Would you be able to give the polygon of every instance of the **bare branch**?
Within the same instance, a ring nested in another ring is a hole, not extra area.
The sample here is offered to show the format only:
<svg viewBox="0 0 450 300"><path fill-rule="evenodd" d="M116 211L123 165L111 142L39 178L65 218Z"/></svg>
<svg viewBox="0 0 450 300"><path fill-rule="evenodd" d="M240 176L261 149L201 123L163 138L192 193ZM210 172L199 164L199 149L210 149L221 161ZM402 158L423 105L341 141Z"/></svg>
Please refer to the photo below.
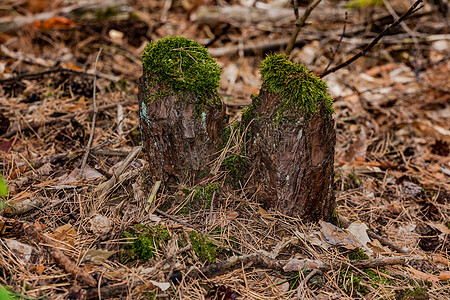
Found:
<svg viewBox="0 0 450 300"><path fill-rule="evenodd" d="M410 8L410 9L406 12L396 21L388 26L379 34L372 40L372 42L367 45L357 54L343 63L329 70L322 73L318 77L322 78L327 75L349 65L360 57L365 55L373 46L377 44L380 39L386 34L396 27L405 19L423 7L416 8L423 0L417 0Z"/></svg>
<svg viewBox="0 0 450 300"><path fill-rule="evenodd" d="M296 29L292 35L288 45L285 51L286 55L290 54L295 44L298 35L300 31L304 25L307 19L313 10L321 1L322 0L312 0L312 1L308 6L305 11L303 15L300 19L297 19L296 25Z"/></svg>

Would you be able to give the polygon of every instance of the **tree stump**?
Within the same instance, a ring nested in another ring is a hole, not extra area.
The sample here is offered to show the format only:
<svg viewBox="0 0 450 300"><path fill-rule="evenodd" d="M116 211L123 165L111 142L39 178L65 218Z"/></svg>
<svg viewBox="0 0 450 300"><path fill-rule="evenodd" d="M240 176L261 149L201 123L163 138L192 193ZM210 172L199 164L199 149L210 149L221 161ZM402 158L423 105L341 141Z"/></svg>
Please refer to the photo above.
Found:
<svg viewBox="0 0 450 300"><path fill-rule="evenodd" d="M147 45L142 57L144 73L140 80L138 97L139 107L139 122L142 138L143 148L148 158L149 166L149 172L153 181L160 180L167 185L187 184L209 175L209 164L218 150L221 139L220 135L225 125L225 109L218 95L218 88L221 70L214 59L210 57L206 49L197 43L184 37L169 37Z"/></svg>
<svg viewBox="0 0 450 300"><path fill-rule="evenodd" d="M314 76L304 66L290 62L285 54L266 57L260 71L263 81L259 95L253 98L252 104L243 112L242 122L248 126L247 156L253 167L250 181L257 192L256 198L265 204L266 208L272 208L285 214L307 220L329 219L335 206L335 199L332 193L334 154L336 138L334 126L332 100L327 91L326 83Z"/></svg>

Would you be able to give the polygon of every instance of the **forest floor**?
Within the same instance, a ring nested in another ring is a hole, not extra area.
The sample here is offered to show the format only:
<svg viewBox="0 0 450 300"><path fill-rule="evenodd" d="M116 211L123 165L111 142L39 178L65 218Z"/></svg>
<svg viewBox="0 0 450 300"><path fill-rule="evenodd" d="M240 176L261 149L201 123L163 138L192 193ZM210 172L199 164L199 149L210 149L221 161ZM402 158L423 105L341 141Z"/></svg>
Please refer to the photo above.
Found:
<svg viewBox="0 0 450 300"><path fill-rule="evenodd" d="M353 298L414 299L450 299L450 92L450 45L448 3L444 1L425 2L420 10L387 35L363 57L350 65L324 77L334 101L337 140L335 162L336 223L303 224L301 220L266 210L243 189L232 190L218 181L196 186L184 186L173 194L144 178L146 162L141 149L137 99L137 82L142 73L140 56L146 43L171 35L183 35L205 45L223 69L220 92L229 114L236 118L260 87L259 66L266 53L282 53L294 28L295 18L290 1L157 0L101 1L102 5L88 5L86 1L6 1L0 5L0 170L9 190L0 203L0 284L18 299L339 299ZM410 8L407 0L383 0L384 5L358 7L357 2L324 1L314 10L298 38L290 58L320 75L330 62L332 67L355 55L400 14ZM98 111L93 124L94 100Z"/></svg>

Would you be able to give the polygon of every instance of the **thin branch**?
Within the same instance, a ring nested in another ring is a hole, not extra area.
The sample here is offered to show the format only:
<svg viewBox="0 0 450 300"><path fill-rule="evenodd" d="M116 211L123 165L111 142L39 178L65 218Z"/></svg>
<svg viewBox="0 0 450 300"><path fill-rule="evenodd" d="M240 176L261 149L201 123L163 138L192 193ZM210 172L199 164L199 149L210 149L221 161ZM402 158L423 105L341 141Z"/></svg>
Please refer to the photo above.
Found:
<svg viewBox="0 0 450 300"><path fill-rule="evenodd" d="M345 12L345 18L342 35L341 36L339 40L335 50L334 51L331 47L332 55L332 56L329 62L324 71L325 72L327 71L333 62L337 53L339 50L342 43L342 41L345 35L346 26L347 18L347 12Z"/></svg>
<svg viewBox="0 0 450 300"><path fill-rule="evenodd" d="M86 151L83 157L79 175L80 178L83 177L84 172L89 154L90 152L94 134L96 119L96 118L98 111L96 101L96 79L97 65L100 55L102 51L102 48L100 48L96 58L94 67L93 98L93 102L94 110L92 120L91 130L90 135L87 146L86 147Z"/></svg>
<svg viewBox="0 0 450 300"><path fill-rule="evenodd" d="M286 55L290 55L291 52L295 44L298 35L300 31L304 25L307 19L313 10L321 1L322 0L312 0L312 1L308 6L305 11L303 15L300 19L297 19L296 25L296 29L292 35L288 45L285 51Z"/></svg>
<svg viewBox="0 0 450 300"><path fill-rule="evenodd" d="M416 8L423 0L417 0L410 8L410 9L406 12L396 21L387 27L379 34L372 40L372 42L367 45L357 54L343 63L329 70L322 73L318 77L322 78L329 74L349 65L356 60L367 53L373 46L377 44L380 39L386 34L396 27L405 19L423 7Z"/></svg>

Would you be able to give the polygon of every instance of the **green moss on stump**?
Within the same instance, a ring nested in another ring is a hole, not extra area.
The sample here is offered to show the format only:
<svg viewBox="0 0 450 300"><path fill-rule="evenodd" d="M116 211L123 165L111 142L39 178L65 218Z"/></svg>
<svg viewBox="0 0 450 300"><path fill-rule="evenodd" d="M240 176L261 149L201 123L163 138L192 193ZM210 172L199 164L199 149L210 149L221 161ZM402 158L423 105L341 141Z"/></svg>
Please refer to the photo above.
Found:
<svg viewBox="0 0 450 300"><path fill-rule="evenodd" d="M161 39L155 43L151 43L146 46L142 55L142 59L144 71L149 73L159 75L155 78L153 78L151 84L162 82L172 89L176 92L191 92L201 101L216 105L221 104L218 94L218 90L221 73L221 68L211 56L205 48L196 42L184 37L167 37Z"/></svg>
<svg viewBox="0 0 450 300"><path fill-rule="evenodd" d="M319 112L319 104L325 100L325 114L329 115L334 112L332 105L332 98L327 92L327 84L319 78L313 75L311 71L307 69L303 65L289 61L288 56L283 54L267 57L262 63L260 72L263 81L262 86L272 93L281 95L282 99L273 118L282 118L286 113L296 109L301 111L307 119Z"/></svg>

